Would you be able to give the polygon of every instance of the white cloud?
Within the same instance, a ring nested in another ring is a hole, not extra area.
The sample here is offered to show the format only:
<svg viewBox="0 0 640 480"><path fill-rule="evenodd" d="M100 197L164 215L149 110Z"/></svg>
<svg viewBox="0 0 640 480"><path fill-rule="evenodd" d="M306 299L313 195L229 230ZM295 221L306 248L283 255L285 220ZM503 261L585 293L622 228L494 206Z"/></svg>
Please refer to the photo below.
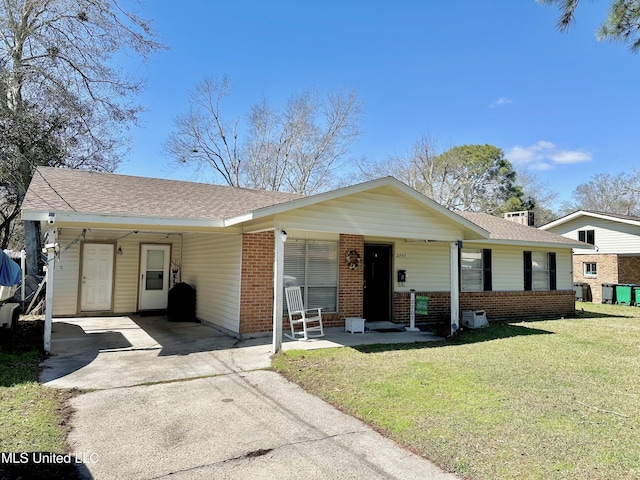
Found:
<svg viewBox="0 0 640 480"><path fill-rule="evenodd" d="M514 164L520 164L536 170L549 170L561 164L576 164L591 161L592 155L590 152L582 150L565 150L548 141L540 140L534 144L526 147L516 146L505 152L505 157Z"/></svg>
<svg viewBox="0 0 640 480"><path fill-rule="evenodd" d="M495 108L512 103L512 100L504 97L500 97L495 101L490 104L490 108Z"/></svg>

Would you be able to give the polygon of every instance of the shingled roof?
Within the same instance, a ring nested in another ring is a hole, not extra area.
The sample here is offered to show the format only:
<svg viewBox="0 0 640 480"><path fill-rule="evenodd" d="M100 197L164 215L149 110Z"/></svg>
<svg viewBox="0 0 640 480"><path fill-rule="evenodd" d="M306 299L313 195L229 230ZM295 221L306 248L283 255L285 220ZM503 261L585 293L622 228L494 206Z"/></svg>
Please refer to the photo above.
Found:
<svg viewBox="0 0 640 480"><path fill-rule="evenodd" d="M249 189L199 183L68 169L47 167L39 167L35 173L22 205L22 210L66 212L79 212L92 214L117 215L133 215L153 217L201 219L223 219L244 214L253 210L278 204L301 198L298 194Z"/></svg>
<svg viewBox="0 0 640 480"><path fill-rule="evenodd" d="M519 224L515 222L487 214L474 212L456 211L457 214L488 231L490 235L490 240L502 243L527 244L537 243L549 245L568 246L579 248L587 248L584 243L532 227Z"/></svg>

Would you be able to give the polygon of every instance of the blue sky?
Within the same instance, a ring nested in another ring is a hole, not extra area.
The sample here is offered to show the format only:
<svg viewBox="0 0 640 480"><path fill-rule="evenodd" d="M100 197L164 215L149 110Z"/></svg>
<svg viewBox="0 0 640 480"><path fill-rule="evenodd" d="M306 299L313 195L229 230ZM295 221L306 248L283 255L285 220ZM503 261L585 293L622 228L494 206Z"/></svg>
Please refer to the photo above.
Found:
<svg viewBox="0 0 640 480"><path fill-rule="evenodd" d="M188 92L205 77L229 76L233 89L221 110L230 119L247 114L249 107L264 97L280 106L291 95L313 87L324 93L337 89L355 89L363 106L362 133L350 154L376 161L407 153L423 134L434 138L444 147L467 144L490 144L500 147L516 168L527 168L567 200L576 187L598 173L616 173L639 166L640 137L636 120L640 107L637 85L640 78L640 55L631 54L623 44L596 41L595 30L605 15L610 0L580 2L576 25L566 34L556 30L557 9L540 5L533 0L456 0L402 1L186 0L170 2L148 0L137 12L150 20L168 50L153 55L147 65L127 58L121 64L126 71L146 78L147 88L138 100L147 110L140 118L140 126L131 129L132 145L119 173L192 180L198 179L192 170L172 166L172 159L162 154L162 144L173 127L174 117L188 109Z"/></svg>

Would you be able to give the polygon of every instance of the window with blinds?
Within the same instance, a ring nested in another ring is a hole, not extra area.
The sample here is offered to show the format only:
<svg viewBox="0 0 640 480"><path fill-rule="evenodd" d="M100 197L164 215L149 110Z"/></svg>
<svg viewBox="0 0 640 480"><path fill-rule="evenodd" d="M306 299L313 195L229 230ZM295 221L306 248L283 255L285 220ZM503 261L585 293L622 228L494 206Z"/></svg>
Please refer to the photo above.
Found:
<svg viewBox="0 0 640 480"><path fill-rule="evenodd" d="M531 259L532 257L532 290L549 290L549 273L548 256L547 252L532 252Z"/></svg>
<svg viewBox="0 0 640 480"><path fill-rule="evenodd" d="M289 239L284 246L284 286L300 286L303 293L303 299L306 308L314 308L321 307L324 312L337 312L338 248L337 242L326 241L298 240ZM286 313L286 301L283 309Z"/></svg>
<svg viewBox="0 0 640 480"><path fill-rule="evenodd" d="M461 252L460 262L461 274L461 290L467 292L474 292L483 291L483 273L482 250L478 249L463 249Z"/></svg>

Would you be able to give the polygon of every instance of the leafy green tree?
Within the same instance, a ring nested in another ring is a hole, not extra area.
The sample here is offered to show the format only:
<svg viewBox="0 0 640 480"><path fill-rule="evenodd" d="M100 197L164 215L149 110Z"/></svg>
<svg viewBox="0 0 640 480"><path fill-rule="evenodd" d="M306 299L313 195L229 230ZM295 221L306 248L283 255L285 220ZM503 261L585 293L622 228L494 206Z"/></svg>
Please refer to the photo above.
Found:
<svg viewBox="0 0 640 480"><path fill-rule="evenodd" d="M633 52L637 52L640 48L640 0L612 0L607 17L599 27L597 31L597 39L604 40L620 41L628 45ZM580 0L538 0L541 4L557 6L561 13L557 23L558 27L561 31L566 31L574 21L575 17L575 13Z"/></svg>
<svg viewBox="0 0 640 480"><path fill-rule="evenodd" d="M388 175L393 176L449 209L482 212L499 215L507 208L523 209L526 201L521 187L516 184L516 172L500 148L490 145L472 145L456 146L442 153L437 153L430 138L424 136L414 146L410 155L406 157L396 157L373 165L361 166L361 170L366 178Z"/></svg>

